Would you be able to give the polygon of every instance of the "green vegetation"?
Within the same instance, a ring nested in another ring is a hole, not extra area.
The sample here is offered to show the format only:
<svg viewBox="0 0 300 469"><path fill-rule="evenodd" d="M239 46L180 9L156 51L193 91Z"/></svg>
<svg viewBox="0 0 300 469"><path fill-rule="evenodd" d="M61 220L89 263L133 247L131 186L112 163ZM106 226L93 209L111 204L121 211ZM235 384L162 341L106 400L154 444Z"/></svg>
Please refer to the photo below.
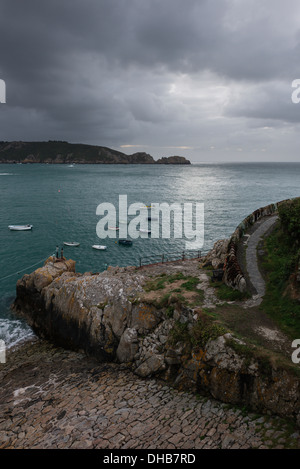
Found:
<svg viewBox="0 0 300 469"><path fill-rule="evenodd" d="M194 277L189 277L187 281L182 284L181 283L181 288L182 288L188 291L194 291L197 286L199 283L199 279Z"/></svg>
<svg viewBox="0 0 300 469"><path fill-rule="evenodd" d="M168 292L154 302L156 307L159 309L166 308L166 313L168 317L172 317L174 310L174 304L181 305L185 305L187 304L187 300L185 299L183 295L171 292Z"/></svg>
<svg viewBox="0 0 300 469"><path fill-rule="evenodd" d="M219 299L223 301L242 301L250 297L251 295L247 292L241 292L230 287L225 284L224 282L220 281L211 282L211 286L215 288L216 290L216 294Z"/></svg>
<svg viewBox="0 0 300 469"><path fill-rule="evenodd" d="M265 243L265 249L266 253L262 261L262 265L266 278L266 293L261 306L266 313L275 320L278 325L292 338L296 338L300 337L300 290L296 280L296 274L299 261L299 249L297 236L300 234L300 201L289 202L288 204L280 207L279 212L281 224L275 228L271 235L266 238Z"/></svg>
<svg viewBox="0 0 300 469"><path fill-rule="evenodd" d="M213 322L203 321L203 319L199 319L193 327L192 327L190 332L191 342L194 347L204 347L206 343L210 340L214 340L223 335L229 332L223 325L218 322Z"/></svg>
<svg viewBox="0 0 300 469"><path fill-rule="evenodd" d="M278 211L280 219L283 232L289 237L290 241L294 244L299 245L300 237L300 199L293 199L283 204L278 207Z"/></svg>
<svg viewBox="0 0 300 469"><path fill-rule="evenodd" d="M197 289L197 285L199 284L199 278L191 276L186 276L180 272L175 274L169 275L163 274L147 282L144 288L147 293L152 292L157 292L161 291L161 296L159 295L154 302L157 308L167 308L167 315L171 318L173 312L172 305L176 303L187 306L197 306L202 302L204 294L202 290Z"/></svg>
<svg viewBox="0 0 300 469"><path fill-rule="evenodd" d="M176 321L173 328L171 329L168 340L171 345L175 345L179 342L181 343L190 344L190 337L187 323L181 323L180 321Z"/></svg>
<svg viewBox="0 0 300 469"><path fill-rule="evenodd" d="M192 349L203 348L210 339L214 340L220 336L225 334L230 331L221 324L219 322L210 320L208 317L203 317L198 319L196 323L192 327L188 327L189 324L178 321L175 322L174 326L170 332L169 338L169 342L171 345L175 345L178 343L184 343L190 350Z"/></svg>
<svg viewBox="0 0 300 469"><path fill-rule="evenodd" d="M170 284L176 282L174 281L188 279L188 277L186 277L181 273L166 276L165 272L158 277L153 280L148 282L145 287L145 291L153 291L163 289L166 287L166 284ZM189 277L192 278L194 277Z"/></svg>

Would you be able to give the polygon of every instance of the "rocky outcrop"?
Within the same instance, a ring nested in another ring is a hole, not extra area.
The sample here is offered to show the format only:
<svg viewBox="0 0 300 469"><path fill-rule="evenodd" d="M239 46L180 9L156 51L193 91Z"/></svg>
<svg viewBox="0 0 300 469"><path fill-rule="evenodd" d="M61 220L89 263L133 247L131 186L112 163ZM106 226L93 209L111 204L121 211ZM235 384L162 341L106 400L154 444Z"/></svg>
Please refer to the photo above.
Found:
<svg viewBox="0 0 300 469"><path fill-rule="evenodd" d="M72 260L62 261L49 258L43 267L17 281L17 294L13 307L16 313L23 315L38 335L66 348L84 351L102 361L112 361L124 364L140 377L158 376L181 389L207 394L228 403L244 405L261 412L268 411L300 421L300 395L299 378L289 369L258 359L252 350L209 316L205 316L201 308L191 308L175 302L162 307L150 302L144 288L148 281L147 268L140 269L135 267L119 268L109 267L106 272L80 274L75 272L75 264Z"/></svg>
<svg viewBox="0 0 300 469"><path fill-rule="evenodd" d="M229 241L228 239L222 239L224 240L219 240L215 242L213 247L211 251L207 254L203 263L204 267L208 266L212 266L214 270L215 269L218 269L223 268L227 258Z"/></svg>
<svg viewBox="0 0 300 469"><path fill-rule="evenodd" d="M155 162L158 164L167 164L186 165L191 164L189 160L188 161L185 157L179 156L172 156L168 157L163 157Z"/></svg>

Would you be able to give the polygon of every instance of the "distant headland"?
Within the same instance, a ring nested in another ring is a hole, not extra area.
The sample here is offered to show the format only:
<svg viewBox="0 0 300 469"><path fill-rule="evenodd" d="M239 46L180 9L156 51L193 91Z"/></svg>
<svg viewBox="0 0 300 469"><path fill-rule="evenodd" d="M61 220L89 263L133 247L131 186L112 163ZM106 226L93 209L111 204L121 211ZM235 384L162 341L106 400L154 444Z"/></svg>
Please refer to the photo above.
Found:
<svg viewBox="0 0 300 469"><path fill-rule="evenodd" d="M123 153L106 147L84 144L79 144L69 143L65 141L51 141L44 142L32 142L14 141L12 142L0 141L0 163L17 163L30 164L34 163L57 164L154 164L166 164L185 165L192 163L183 156L173 156L165 157L155 160L151 155L144 152L139 152L129 155Z"/></svg>

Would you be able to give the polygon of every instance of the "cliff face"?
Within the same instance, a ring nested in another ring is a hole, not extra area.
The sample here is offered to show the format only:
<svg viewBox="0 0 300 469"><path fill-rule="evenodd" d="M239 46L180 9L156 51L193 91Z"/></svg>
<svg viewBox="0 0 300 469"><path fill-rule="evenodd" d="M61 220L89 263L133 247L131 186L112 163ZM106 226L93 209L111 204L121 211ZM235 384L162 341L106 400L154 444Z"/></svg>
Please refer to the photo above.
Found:
<svg viewBox="0 0 300 469"><path fill-rule="evenodd" d="M300 379L287 369L265 364L249 354L246 345L216 323L210 323L203 319L203 311L198 307L189 307L170 297L167 303L150 301L151 293L145 288L153 274L135 267L111 268L99 274L86 273L80 274L75 272L75 264L72 260L55 262L50 257L43 267L29 275L25 275L17 283L17 295L13 306L16 313L23 315L38 335L66 348L85 351L103 361L113 361L127 365L133 372L142 377L158 376L179 388L206 394L227 403L245 405L259 411L268 411L281 416L295 418L300 425Z"/></svg>
<svg viewBox="0 0 300 469"><path fill-rule="evenodd" d="M105 147L81 144L72 144L62 141L34 142L2 142L0 144L0 163L36 163L59 164L68 164L72 163L81 164L190 164L190 162L183 157L176 157L162 158L161 160L155 161L151 155L143 152L138 152L131 155L127 155L121 152Z"/></svg>

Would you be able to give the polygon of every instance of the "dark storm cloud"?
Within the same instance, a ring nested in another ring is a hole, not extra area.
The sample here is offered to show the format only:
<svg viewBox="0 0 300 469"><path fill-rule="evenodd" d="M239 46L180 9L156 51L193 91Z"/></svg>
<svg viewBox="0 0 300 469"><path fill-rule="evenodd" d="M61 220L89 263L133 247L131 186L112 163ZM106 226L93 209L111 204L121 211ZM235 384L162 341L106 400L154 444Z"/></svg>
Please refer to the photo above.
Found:
<svg viewBox="0 0 300 469"><path fill-rule="evenodd" d="M159 156L165 152L164 146L188 146L204 152L210 148L224 148L228 142L235 142L233 147L261 145L265 138L264 127L291 124L295 128L300 120L300 108L291 103L291 83L298 75L300 36L297 20L299 8L296 0L290 0L288 7L278 0L119 0L2 0L0 7L0 77L7 82L7 105L0 107L0 139L60 139L85 142L116 147L122 144L152 146Z"/></svg>

